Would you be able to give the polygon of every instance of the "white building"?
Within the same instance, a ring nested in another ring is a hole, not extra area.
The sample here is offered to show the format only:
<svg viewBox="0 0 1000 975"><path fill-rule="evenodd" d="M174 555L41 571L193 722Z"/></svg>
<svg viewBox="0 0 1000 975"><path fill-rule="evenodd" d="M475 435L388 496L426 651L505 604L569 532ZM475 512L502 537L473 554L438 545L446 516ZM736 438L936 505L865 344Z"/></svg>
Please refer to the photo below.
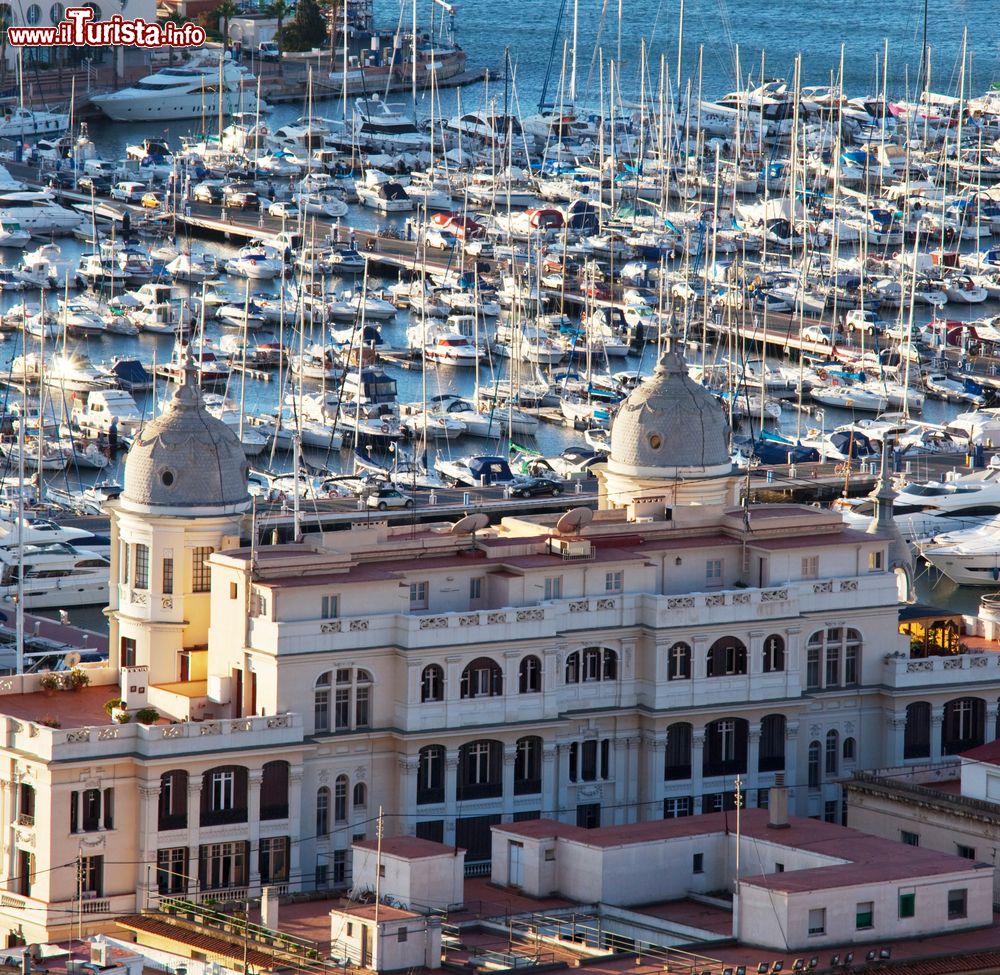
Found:
<svg viewBox="0 0 1000 975"><path fill-rule="evenodd" d="M942 853L908 849L901 844L835 825L799 818L775 817L760 809L743 812L738 837L733 816L715 814L589 830L552 820L504 824L493 828L492 881L538 898L559 896L587 905L638 906L734 889L733 936L738 942L781 950L815 950L826 946L922 937L993 924L993 866Z"/></svg>
<svg viewBox="0 0 1000 975"><path fill-rule="evenodd" d="M494 825L544 816L583 826L636 823L723 809L732 803L734 776L741 775L748 807L764 806L779 773L790 783L796 814L840 821L842 777L854 769L915 761L995 738L1000 654L914 669L897 630L897 539L888 531L856 532L831 513L798 505L737 507L740 479L721 461L727 432L717 403L669 354L653 377L632 394L613 433L601 510L561 519L511 516L473 535L439 524L360 527L297 544L249 547L245 460L235 434L205 412L190 381L131 449L122 499L111 507L113 549L110 615L112 659L83 692L46 701L32 675L0 682L0 721L5 727L0 805L12 828L0 869L0 927L39 942L66 928L79 907L75 861L80 858L87 925L168 897L236 899L270 884L280 891L348 886L351 845L371 837L375 809L387 810L387 831L446 842L466 850L466 871L488 874ZM164 721L110 725L103 702L117 697L157 708ZM62 727L39 723L51 711Z"/></svg>

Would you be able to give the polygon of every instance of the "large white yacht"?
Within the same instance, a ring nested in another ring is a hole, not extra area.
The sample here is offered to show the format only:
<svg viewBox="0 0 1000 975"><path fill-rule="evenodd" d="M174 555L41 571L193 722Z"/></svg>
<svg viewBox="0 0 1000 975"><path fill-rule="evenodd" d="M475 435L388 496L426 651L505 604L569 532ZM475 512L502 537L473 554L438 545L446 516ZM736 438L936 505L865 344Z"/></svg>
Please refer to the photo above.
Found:
<svg viewBox="0 0 1000 975"><path fill-rule="evenodd" d="M220 67L218 62L200 61L179 66L167 67L141 79L129 88L94 97L92 101L109 117L117 121L162 120L216 116L219 111ZM226 60L222 66L223 109L228 114L255 114L258 107L253 78L243 67ZM267 110L268 106L261 99L260 110Z"/></svg>
<svg viewBox="0 0 1000 975"><path fill-rule="evenodd" d="M69 234L80 225L84 218L82 213L62 206L51 193L44 191L19 191L15 192L0 192L0 223L15 223L32 235L49 234Z"/></svg>
<svg viewBox="0 0 1000 975"><path fill-rule="evenodd" d="M23 572L24 606L28 609L78 606L107 603L111 565L106 558L91 550L79 549L63 541L44 544L26 544L21 553L16 545L9 548L0 546L0 599L13 601L18 592L17 576Z"/></svg>

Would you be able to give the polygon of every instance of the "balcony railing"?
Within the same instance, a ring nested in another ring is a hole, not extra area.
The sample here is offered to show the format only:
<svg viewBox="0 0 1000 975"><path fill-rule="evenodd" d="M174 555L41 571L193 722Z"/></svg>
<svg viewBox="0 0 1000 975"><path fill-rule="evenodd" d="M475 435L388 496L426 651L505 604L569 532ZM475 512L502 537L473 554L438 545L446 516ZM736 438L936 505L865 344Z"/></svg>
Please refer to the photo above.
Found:
<svg viewBox="0 0 1000 975"><path fill-rule="evenodd" d="M456 792L456 798L459 802L464 801L491 798L498 798L502 796L502 782L494 783L458 784Z"/></svg>
<svg viewBox="0 0 1000 975"><path fill-rule="evenodd" d="M158 829L161 831L167 831L187 828L187 813L181 813L165 815L161 814L158 818Z"/></svg>
<svg viewBox="0 0 1000 975"><path fill-rule="evenodd" d="M542 789L542 783L540 778L535 779L515 779L514 784L514 795L532 795L541 793Z"/></svg>
<svg viewBox="0 0 1000 975"><path fill-rule="evenodd" d="M278 820L287 819L289 814L289 807L287 802L283 804L276 804L262 805L261 810L261 820Z"/></svg>
<svg viewBox="0 0 1000 975"><path fill-rule="evenodd" d="M204 827L244 823L248 822L248 811L246 807L204 811L200 814L200 826Z"/></svg>
<svg viewBox="0 0 1000 975"><path fill-rule="evenodd" d="M418 788L416 800L418 805L426 805L443 803L445 800L445 791L443 786L432 788Z"/></svg>
<svg viewBox="0 0 1000 975"><path fill-rule="evenodd" d="M17 816L17 825L22 826L35 826L35 819L34 814L22 813Z"/></svg>

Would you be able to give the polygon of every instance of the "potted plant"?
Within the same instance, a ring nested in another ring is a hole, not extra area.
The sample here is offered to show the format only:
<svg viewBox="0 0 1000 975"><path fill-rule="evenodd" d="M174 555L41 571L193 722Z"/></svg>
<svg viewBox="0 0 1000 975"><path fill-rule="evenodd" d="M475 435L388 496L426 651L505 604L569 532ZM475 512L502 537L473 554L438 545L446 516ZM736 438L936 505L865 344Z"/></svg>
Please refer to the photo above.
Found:
<svg viewBox="0 0 1000 975"><path fill-rule="evenodd" d="M74 668L70 670L62 672L60 676L60 685L63 690L67 690L75 692L90 684L89 675L79 668Z"/></svg>
<svg viewBox="0 0 1000 975"><path fill-rule="evenodd" d="M140 724L149 725L156 723L160 718L160 714L155 708L149 707L145 707L138 710L135 714L135 718Z"/></svg>
<svg viewBox="0 0 1000 975"><path fill-rule="evenodd" d="M122 699L116 697L105 702L104 709L109 716L113 716L115 710L126 708L126 702Z"/></svg>
<svg viewBox="0 0 1000 975"><path fill-rule="evenodd" d="M51 697L62 685L59 677L55 672L49 671L42 674L39 680L39 687L47 697Z"/></svg>
<svg viewBox="0 0 1000 975"><path fill-rule="evenodd" d="M56 729L61 728L61 723L56 717L47 716L39 720L39 724L47 727Z"/></svg>

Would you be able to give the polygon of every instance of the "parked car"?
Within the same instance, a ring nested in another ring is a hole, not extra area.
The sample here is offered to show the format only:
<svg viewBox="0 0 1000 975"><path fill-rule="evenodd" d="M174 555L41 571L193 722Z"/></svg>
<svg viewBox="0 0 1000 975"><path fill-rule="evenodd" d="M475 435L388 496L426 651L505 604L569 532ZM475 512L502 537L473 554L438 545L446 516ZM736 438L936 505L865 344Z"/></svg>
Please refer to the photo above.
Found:
<svg viewBox="0 0 1000 975"><path fill-rule="evenodd" d="M457 238L451 233L435 227L431 227L426 230L424 241L427 247L442 250L451 250L457 246Z"/></svg>
<svg viewBox="0 0 1000 975"><path fill-rule="evenodd" d="M880 335L885 331L886 323L876 317L875 312L870 310L854 309L847 313L844 324L845 330L849 333L864 333L870 335Z"/></svg>
<svg viewBox="0 0 1000 975"><path fill-rule="evenodd" d="M258 47L258 58L262 61L271 61L275 62L280 60L280 50L277 43L273 41L261 42Z"/></svg>
<svg viewBox="0 0 1000 975"><path fill-rule="evenodd" d="M113 199L126 202L138 203L146 192L146 184L142 182L132 181L123 181L116 184L111 188L110 195Z"/></svg>
<svg viewBox="0 0 1000 975"><path fill-rule="evenodd" d="M216 204L221 203L223 197L221 184L214 182L202 182L195 186L193 193L194 200L198 202L210 204Z"/></svg>
<svg viewBox="0 0 1000 975"><path fill-rule="evenodd" d="M143 194L141 201L141 207L148 209L160 209L163 205L163 200L160 194L150 192Z"/></svg>
<svg viewBox="0 0 1000 975"><path fill-rule="evenodd" d="M294 202L288 201L276 201L270 203L267 208L267 212L271 216L297 219L300 214L299 208Z"/></svg>
<svg viewBox="0 0 1000 975"><path fill-rule="evenodd" d="M259 207L260 198L254 188L237 184L224 186L222 192L225 205L232 208L248 209Z"/></svg>
<svg viewBox="0 0 1000 975"><path fill-rule="evenodd" d="M366 503L369 508L376 508L383 511L392 508L412 508L415 500L392 487L382 487L373 490L366 495Z"/></svg>
<svg viewBox="0 0 1000 975"><path fill-rule="evenodd" d="M106 195L110 192L112 185L111 179L100 175L83 175L78 182L78 189L85 191L91 191L96 194L101 195Z"/></svg>
<svg viewBox="0 0 1000 975"><path fill-rule="evenodd" d="M801 335L802 340L824 345L834 345L836 337L833 327L825 325L814 325L809 325L802 329Z"/></svg>
<svg viewBox="0 0 1000 975"><path fill-rule="evenodd" d="M565 486L550 478L546 477L535 477L523 480L510 487L510 495L525 498L534 496L547 495L554 496L562 493Z"/></svg>

